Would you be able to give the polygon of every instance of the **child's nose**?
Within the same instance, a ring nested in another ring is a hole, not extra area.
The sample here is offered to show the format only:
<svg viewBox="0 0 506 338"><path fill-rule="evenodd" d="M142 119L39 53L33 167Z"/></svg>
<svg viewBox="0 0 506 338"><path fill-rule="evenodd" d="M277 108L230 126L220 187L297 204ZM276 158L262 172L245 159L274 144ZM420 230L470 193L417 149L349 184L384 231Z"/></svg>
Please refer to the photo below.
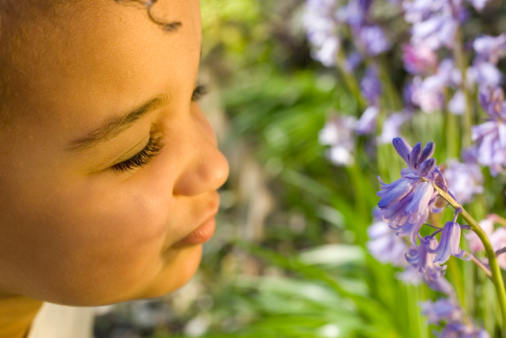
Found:
<svg viewBox="0 0 506 338"><path fill-rule="evenodd" d="M198 142L194 142L191 149L193 153L174 185L174 195L194 196L204 192L216 190L225 183L229 173L229 167L228 162L224 156L219 150L216 145L216 139L213 131L207 119L199 108L195 108L192 112L195 123Z"/></svg>

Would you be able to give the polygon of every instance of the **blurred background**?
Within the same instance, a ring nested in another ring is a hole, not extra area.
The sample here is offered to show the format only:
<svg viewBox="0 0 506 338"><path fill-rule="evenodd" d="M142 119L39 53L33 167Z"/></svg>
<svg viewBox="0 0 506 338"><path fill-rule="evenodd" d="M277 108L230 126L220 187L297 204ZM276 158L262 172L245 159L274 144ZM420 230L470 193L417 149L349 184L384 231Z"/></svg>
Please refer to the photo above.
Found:
<svg viewBox="0 0 506 338"><path fill-rule="evenodd" d="M405 285L395 278L395 268L377 262L366 252L367 228L372 222L371 210L378 200L375 194L379 186L373 173L370 180L362 180L351 168L333 166L326 157L326 147L318 143L318 135L331 114L337 110L354 111L358 103L339 82L337 70L325 67L311 59L302 19L305 0L202 0L201 4L204 40L200 79L211 91L200 103L215 128L222 149L231 164L230 179L221 190L221 209L217 219L217 234L205 245L201 268L193 279L179 291L156 300L131 302L97 309L95 332L96 338L171 337L417 337L428 336L429 328L419 313L418 300L426 298L428 289ZM390 67L402 71L400 55L388 55ZM364 172L375 170L365 157L356 161Z"/></svg>

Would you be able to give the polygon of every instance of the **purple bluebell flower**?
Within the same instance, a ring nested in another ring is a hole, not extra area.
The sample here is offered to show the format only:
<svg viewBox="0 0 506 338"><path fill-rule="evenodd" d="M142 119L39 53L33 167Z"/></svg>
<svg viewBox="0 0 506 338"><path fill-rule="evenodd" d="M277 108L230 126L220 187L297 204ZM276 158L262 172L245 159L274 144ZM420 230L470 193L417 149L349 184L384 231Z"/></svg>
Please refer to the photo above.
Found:
<svg viewBox="0 0 506 338"><path fill-rule="evenodd" d="M375 131L376 127L377 118L379 113L379 108L375 106L368 106L360 118L357 122L355 129L358 135L370 134Z"/></svg>
<svg viewBox="0 0 506 338"><path fill-rule="evenodd" d="M359 39L361 45L368 55L373 57L386 51L391 47L391 43L387 38L382 28L376 25L365 25L355 30Z"/></svg>
<svg viewBox="0 0 506 338"><path fill-rule="evenodd" d="M339 166L348 166L354 164L355 140L354 134L355 134L356 119L352 116L335 116L329 120L319 134L319 142L324 145L330 145L331 147L327 152L327 156L330 160L330 161Z"/></svg>
<svg viewBox="0 0 506 338"><path fill-rule="evenodd" d="M455 35L458 25L458 21L454 19L451 15L446 14L446 11L433 15L426 20L415 23L412 28L412 33L411 44L416 45L422 43L426 44L430 49L436 50L444 46L445 47L452 48L455 41Z"/></svg>
<svg viewBox="0 0 506 338"><path fill-rule="evenodd" d="M505 55L506 51L506 34L502 34L496 37L487 35L483 35L476 38L473 43L473 47L477 55L477 59L485 61L495 65L498 63L499 59Z"/></svg>
<svg viewBox="0 0 506 338"><path fill-rule="evenodd" d="M461 321L463 317L463 311L461 307L453 300L449 298L443 298L434 302L430 301L423 302L419 305L422 307L422 315L428 316L428 323L433 324L437 324L443 321Z"/></svg>
<svg viewBox="0 0 506 338"><path fill-rule="evenodd" d="M471 5L478 11L482 11L485 7L489 1L490 0L468 0Z"/></svg>
<svg viewBox="0 0 506 338"><path fill-rule="evenodd" d="M439 338L490 338L490 335L485 330L477 328L473 326L470 326L458 321L450 322L445 325L444 330L435 334Z"/></svg>
<svg viewBox="0 0 506 338"><path fill-rule="evenodd" d="M304 25L307 32L307 36L309 41L313 47L311 56L316 60L328 67L335 65L337 54L341 47L341 43L338 32L339 28L338 22L335 16L337 8L337 1L333 0L307 0L306 11L304 17Z"/></svg>
<svg viewBox="0 0 506 338"><path fill-rule="evenodd" d="M438 64L438 59L436 53L430 48L423 44L415 45L405 44L402 46L403 52L403 61L405 69L412 74L419 75L436 72Z"/></svg>
<svg viewBox="0 0 506 338"><path fill-rule="evenodd" d="M375 259L384 264L390 263L394 266L403 267L407 265L407 262L405 258L405 254L408 248L403 239L396 235L394 231L384 222L379 220L375 222L369 227L367 231L370 240L365 244L368 250Z"/></svg>
<svg viewBox="0 0 506 338"><path fill-rule="evenodd" d="M423 273L429 270L440 272L445 269L438 263L434 262L435 254L429 251L437 247L437 239L433 236L427 236L423 238L419 238L421 243L418 245L414 244L410 246L405 256L407 261L420 272Z"/></svg>
<svg viewBox="0 0 506 338"><path fill-rule="evenodd" d="M420 242L419 246L415 244L410 246L406 255L406 260L415 268L420 272L423 280L428 286L434 290L450 295L453 295L453 289L451 285L444 277L446 266L441 266L441 264L434 261L436 254L429 251L435 249L438 244L437 239L433 236L427 236L423 238L419 237Z"/></svg>
<svg viewBox="0 0 506 338"><path fill-rule="evenodd" d="M397 230L398 235L403 236L409 236L411 243L416 244L419 230L428 217L430 211L436 211L435 204L438 194L433 188L433 184L437 184L443 189L447 190L446 183L440 170L436 165L436 160L431 158L434 151L434 143L428 142L423 151L419 142L413 148L401 138L394 138L393 144L397 152L404 160L409 167L401 170L401 178L389 184L385 184L379 180L383 188L376 194L381 198L377 206L382 210L383 220L389 224L391 228Z"/></svg>
<svg viewBox="0 0 506 338"><path fill-rule="evenodd" d="M440 63L436 74L427 77L422 80L418 75L413 80L412 96L411 98L413 103L420 106L421 110L427 113L431 113L435 111L440 111L444 106L444 92L447 87L459 81L457 73L453 61L446 59Z"/></svg>
<svg viewBox="0 0 506 338"><path fill-rule="evenodd" d="M487 87L497 87L501 84L503 80L503 76L501 72L497 67L497 66L489 62L476 60L475 61L472 66L468 68L467 75L468 81L469 81L468 85L476 83L481 90L486 90Z"/></svg>
<svg viewBox="0 0 506 338"><path fill-rule="evenodd" d="M386 118L383 124L382 128L382 132L378 139L379 144L391 143L393 139L400 136L400 129L403 124L410 119L411 119L412 115L409 111L404 111L406 112L396 113L392 114Z"/></svg>
<svg viewBox="0 0 506 338"><path fill-rule="evenodd" d="M422 275L418 270L418 269L411 265L409 265L404 271L396 273L395 275L397 279L403 282L403 283L415 286L419 285L423 281L422 276Z"/></svg>
<svg viewBox="0 0 506 338"><path fill-rule="evenodd" d="M444 172L444 176L447 182L448 188L459 203L463 204L471 202L475 194L480 194L484 191L483 184L483 176L480 167L475 163L461 163L455 160L449 160L448 167Z"/></svg>
<svg viewBox="0 0 506 338"><path fill-rule="evenodd" d="M448 111L455 115L461 115L465 112L466 106L465 95L463 91L459 90L454 93L454 94L448 103Z"/></svg>
<svg viewBox="0 0 506 338"><path fill-rule="evenodd" d="M494 89L488 88L484 91L481 91L479 97L481 105L490 117L489 121L479 125L472 127L472 139L476 142L477 156L477 161L482 165L488 166L492 175L495 176L499 173L503 172L506 165L506 106L502 89Z"/></svg>
<svg viewBox="0 0 506 338"><path fill-rule="evenodd" d="M373 67L368 67L364 76L360 84L361 90L364 97L368 100L371 105L378 105L381 93L382 84L379 79L377 74L377 70Z"/></svg>
<svg viewBox="0 0 506 338"><path fill-rule="evenodd" d="M350 26L354 27L361 26L365 24L367 20L372 3L372 0L356 0L354 1L350 1L344 6L339 9L336 15L340 20L347 22Z"/></svg>
<svg viewBox="0 0 506 338"><path fill-rule="evenodd" d="M457 222L453 221L448 221L444 226L441 235L440 240L436 248L428 248L427 250L431 253L435 253L434 262L437 263L444 263L452 256L465 260L470 260L472 256L468 255L466 257L466 252L460 248L461 231L461 227Z"/></svg>

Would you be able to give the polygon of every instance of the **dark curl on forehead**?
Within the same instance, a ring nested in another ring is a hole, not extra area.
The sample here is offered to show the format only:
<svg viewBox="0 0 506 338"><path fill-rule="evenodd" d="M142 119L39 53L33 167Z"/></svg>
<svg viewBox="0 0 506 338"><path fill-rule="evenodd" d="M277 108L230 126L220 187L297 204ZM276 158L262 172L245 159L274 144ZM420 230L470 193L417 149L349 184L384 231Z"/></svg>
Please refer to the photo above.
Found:
<svg viewBox="0 0 506 338"><path fill-rule="evenodd" d="M147 9L148 17L149 15L150 20L159 25L163 28L164 31L166 31L170 32L175 31L181 26L181 22L165 22L161 21L156 18L155 17L152 12L152 9L154 5L159 0L114 0L115 2L120 3L134 3L139 4L143 6Z"/></svg>

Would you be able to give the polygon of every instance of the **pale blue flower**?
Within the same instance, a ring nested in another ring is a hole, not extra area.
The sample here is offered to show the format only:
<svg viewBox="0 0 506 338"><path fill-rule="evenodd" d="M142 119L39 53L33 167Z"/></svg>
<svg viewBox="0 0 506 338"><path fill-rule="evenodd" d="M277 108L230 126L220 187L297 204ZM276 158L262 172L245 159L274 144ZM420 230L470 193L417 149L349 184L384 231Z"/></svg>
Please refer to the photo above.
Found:
<svg viewBox="0 0 506 338"><path fill-rule="evenodd" d="M396 235L394 230L391 229L388 224L382 221L376 221L367 229L369 240L366 244L367 249L375 259L384 264L390 263L394 266L403 267L407 265L407 262L405 258L405 254L408 248L403 239Z"/></svg>
<svg viewBox="0 0 506 338"><path fill-rule="evenodd" d="M446 190L446 183L441 172L437 166L435 159L430 158L434 151L434 144L430 141L422 151L421 144L417 143L412 149L402 138L395 138L393 142L395 149L409 167L401 170L401 178L389 184L385 184L379 180L383 188L376 194L381 198L377 205L382 211L383 220L389 224L392 228L397 230L397 234L401 236L409 236L411 243L416 244L418 233L422 225L427 219L430 211L436 211L434 206L438 193L433 189L433 184L438 184L441 188Z"/></svg>
<svg viewBox="0 0 506 338"><path fill-rule="evenodd" d="M355 133L356 119L352 116L335 116L330 119L319 133L319 142L324 145L330 145L331 147L327 152L327 156L331 162L339 166L348 166L354 164L355 140Z"/></svg>
<svg viewBox="0 0 506 338"><path fill-rule="evenodd" d="M412 117L412 113L405 111L407 112L396 113L389 115L385 120L382 127L382 132L378 139L379 144L391 143L393 139L400 136L400 129L402 125Z"/></svg>
<svg viewBox="0 0 506 338"><path fill-rule="evenodd" d="M341 47L341 43L338 32L339 26L335 14L337 7L337 2L334 0L307 0L306 9L304 16L304 25L307 32L308 39L312 46L312 57L328 67L336 65L336 56Z"/></svg>
<svg viewBox="0 0 506 338"><path fill-rule="evenodd" d="M366 25L359 28L355 29L355 33L356 32L363 49L367 52L368 55L373 57L386 51L391 47L391 43L387 38L382 28L376 25Z"/></svg>
<svg viewBox="0 0 506 338"><path fill-rule="evenodd" d="M463 317L463 312L462 308L451 299L447 298L443 298L434 302L430 301L423 302L419 305L422 307L422 315L427 316L428 323L433 324L437 324L443 321L461 321Z"/></svg>
<svg viewBox="0 0 506 338"><path fill-rule="evenodd" d="M500 58L504 56L506 52L506 35L504 33L496 37L487 35L482 35L476 38L473 43L473 47L477 55L477 58L484 61L489 62L493 64L497 64Z"/></svg>
<svg viewBox="0 0 506 338"><path fill-rule="evenodd" d="M443 172L449 189L457 201L462 204L471 202L476 194L480 194L484 192L483 183L484 179L480 168L478 164L473 162L469 163L462 163L455 160L450 160L448 163L448 168Z"/></svg>
<svg viewBox="0 0 506 338"><path fill-rule="evenodd" d="M466 257L466 252L460 248L461 231L461 227L457 222L453 221L447 221L442 230L440 240L438 244L435 248L427 248L427 252L428 251L437 255L434 258L434 263L444 263L452 256L465 260L470 260L472 256L468 255Z"/></svg>
<svg viewBox="0 0 506 338"><path fill-rule="evenodd" d="M492 175L495 176L499 173L503 172L506 165L506 126L505 122L506 114L506 106L502 89L494 89L489 88L484 91L481 91L479 97L481 105L490 117L489 121L472 127L472 138L476 143L477 162L483 165L488 166Z"/></svg>
<svg viewBox="0 0 506 338"><path fill-rule="evenodd" d="M361 81L360 86L363 96L369 101L371 105L378 105L380 97L382 90L381 91L382 85L377 74L377 70L373 67L368 67L364 76Z"/></svg>
<svg viewBox="0 0 506 338"><path fill-rule="evenodd" d="M377 119L379 112L379 108L375 106L368 106L360 118L357 122L355 129L358 135L370 134L376 130L376 125Z"/></svg>

